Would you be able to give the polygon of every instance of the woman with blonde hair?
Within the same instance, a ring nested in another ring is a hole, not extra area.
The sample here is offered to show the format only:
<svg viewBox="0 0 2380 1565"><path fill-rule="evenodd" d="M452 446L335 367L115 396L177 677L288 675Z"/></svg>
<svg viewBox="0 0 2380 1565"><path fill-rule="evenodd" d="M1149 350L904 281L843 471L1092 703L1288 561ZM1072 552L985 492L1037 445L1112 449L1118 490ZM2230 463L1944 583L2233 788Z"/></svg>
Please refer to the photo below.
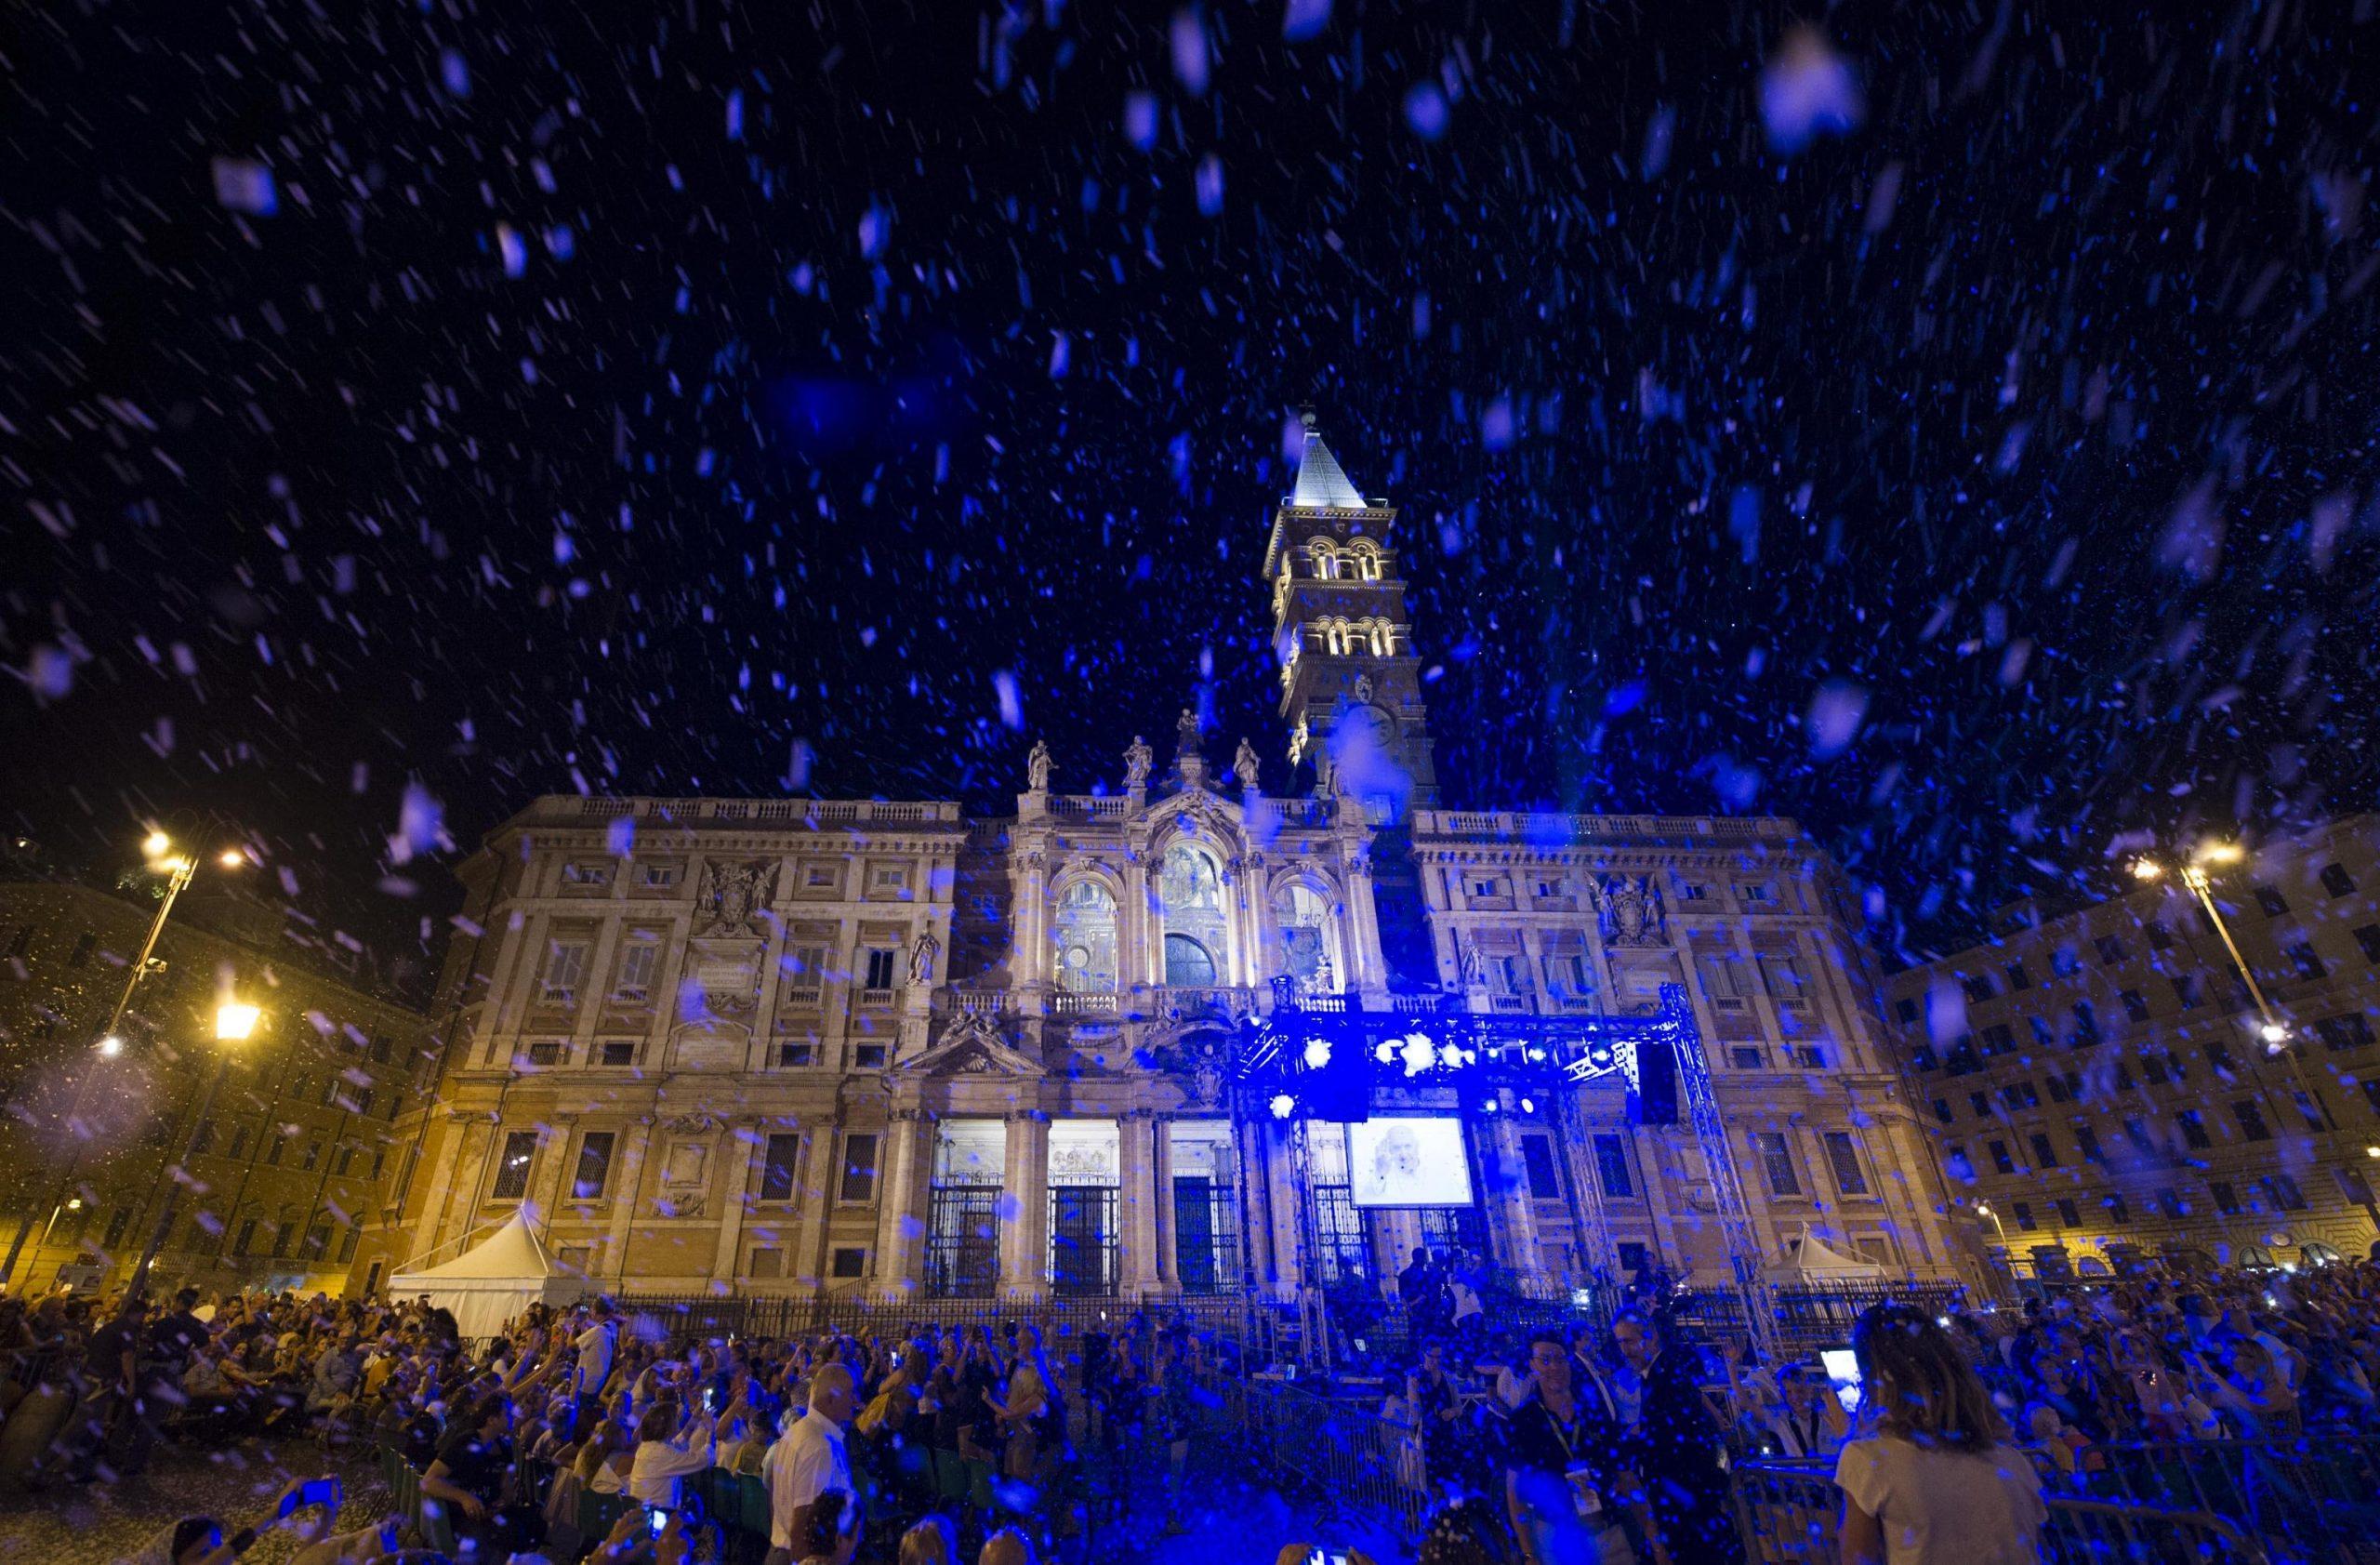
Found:
<svg viewBox="0 0 2380 1565"><path fill-rule="evenodd" d="M1949 1334L1929 1315L1905 1305L1882 1303L1864 1311L1853 1329L1853 1346L1860 1374L1862 1423L1873 1433L1844 1446L1834 1475L1846 1498L1839 1542L1842 1565L2037 1565L2039 1532L2046 1517L2038 1477L2025 1454L2011 1443L1984 1386Z"/></svg>

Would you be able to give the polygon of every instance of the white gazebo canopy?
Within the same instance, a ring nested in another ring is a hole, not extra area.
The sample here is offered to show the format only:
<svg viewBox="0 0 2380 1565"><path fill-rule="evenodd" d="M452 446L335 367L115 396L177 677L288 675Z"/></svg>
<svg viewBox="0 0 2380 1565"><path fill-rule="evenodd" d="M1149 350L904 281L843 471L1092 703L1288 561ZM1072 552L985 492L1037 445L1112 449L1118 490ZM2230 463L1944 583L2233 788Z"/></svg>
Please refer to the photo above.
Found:
<svg viewBox="0 0 2380 1565"><path fill-rule="evenodd" d="M532 1226L532 1212L526 1204L478 1244L443 1264L421 1270L399 1270L387 1284L392 1300L426 1295L455 1317L459 1334L466 1339L493 1337L532 1303L565 1306L578 1301L588 1289L584 1276L554 1260Z"/></svg>
<svg viewBox="0 0 2380 1565"><path fill-rule="evenodd" d="M1811 1233L1806 1222L1799 1235L1785 1240L1786 1262L1775 1271L1778 1281L1820 1284L1861 1280L1879 1280L1886 1277L1885 1268L1874 1263L1834 1250Z"/></svg>

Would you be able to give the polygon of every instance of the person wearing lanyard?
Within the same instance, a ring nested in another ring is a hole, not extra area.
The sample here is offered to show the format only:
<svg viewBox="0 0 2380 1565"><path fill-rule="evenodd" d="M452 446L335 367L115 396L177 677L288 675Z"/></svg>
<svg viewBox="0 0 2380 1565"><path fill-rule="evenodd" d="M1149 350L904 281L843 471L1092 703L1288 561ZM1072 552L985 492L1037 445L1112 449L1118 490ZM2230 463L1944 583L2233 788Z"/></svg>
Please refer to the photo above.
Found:
<svg viewBox="0 0 2380 1565"><path fill-rule="evenodd" d="M1532 1340L1530 1361L1535 1388L1512 1414L1505 1499L1526 1565L1567 1565L1571 1561L1593 1561L1597 1565L1633 1565L1635 1555L1619 1520L1621 1431L1598 1402L1578 1395L1568 1344L1548 1332Z"/></svg>

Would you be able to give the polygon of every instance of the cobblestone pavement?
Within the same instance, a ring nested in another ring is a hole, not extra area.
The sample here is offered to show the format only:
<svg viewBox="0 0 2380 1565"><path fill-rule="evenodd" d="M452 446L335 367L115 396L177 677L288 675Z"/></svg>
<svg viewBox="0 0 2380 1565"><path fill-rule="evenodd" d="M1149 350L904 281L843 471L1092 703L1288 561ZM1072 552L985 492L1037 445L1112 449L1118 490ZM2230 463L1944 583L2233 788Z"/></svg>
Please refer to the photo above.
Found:
<svg viewBox="0 0 2380 1565"><path fill-rule="evenodd" d="M251 1441L207 1452L180 1447L160 1450L145 1474L120 1481L0 1494L0 1565L102 1565L138 1552L164 1528L188 1515L211 1514L231 1531L265 1517L283 1488L293 1479L335 1471L344 1479L345 1496L336 1525L341 1532L357 1529L386 1514L388 1497L368 1453L343 1452L329 1457L311 1439L272 1442ZM292 1533L271 1533L244 1558L243 1565L277 1565L292 1552Z"/></svg>

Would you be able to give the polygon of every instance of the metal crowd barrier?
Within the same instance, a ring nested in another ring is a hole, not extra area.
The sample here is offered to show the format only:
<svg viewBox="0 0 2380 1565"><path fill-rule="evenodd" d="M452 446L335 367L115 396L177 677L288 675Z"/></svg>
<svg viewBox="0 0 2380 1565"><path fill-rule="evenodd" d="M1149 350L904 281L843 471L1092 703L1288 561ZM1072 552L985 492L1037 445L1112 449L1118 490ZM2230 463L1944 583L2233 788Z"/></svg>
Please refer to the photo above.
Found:
<svg viewBox="0 0 2380 1565"><path fill-rule="evenodd" d="M1278 1477L1302 1480L1325 1505L1349 1519L1386 1529L1408 1541L1418 1539L1431 1499L1410 1429L1382 1418L1371 1401L1322 1396L1287 1383L1256 1380L1243 1386L1245 1455Z"/></svg>
<svg viewBox="0 0 2380 1565"><path fill-rule="evenodd" d="M2045 1488L2079 1499L2219 1515L2258 1537L2274 1562L2322 1561L2329 1565L2380 1561L2380 1441L2353 1435L2313 1433L2294 1439L2178 1441L2100 1445L2084 1450L2080 1469L2070 1474L2044 1467Z"/></svg>
<svg viewBox="0 0 2380 1565"><path fill-rule="evenodd" d="M2042 1565L2101 1565L2112 1559L2140 1565L2269 1565L2263 1545L2232 1522L2202 1510L2178 1510L2045 1494L2049 1516L2040 1542ZM1739 1524L1750 1558L1758 1565L1834 1565L1840 1557L1837 1536L1843 1499L1828 1470L1815 1464L1739 1464L1734 1472Z"/></svg>

